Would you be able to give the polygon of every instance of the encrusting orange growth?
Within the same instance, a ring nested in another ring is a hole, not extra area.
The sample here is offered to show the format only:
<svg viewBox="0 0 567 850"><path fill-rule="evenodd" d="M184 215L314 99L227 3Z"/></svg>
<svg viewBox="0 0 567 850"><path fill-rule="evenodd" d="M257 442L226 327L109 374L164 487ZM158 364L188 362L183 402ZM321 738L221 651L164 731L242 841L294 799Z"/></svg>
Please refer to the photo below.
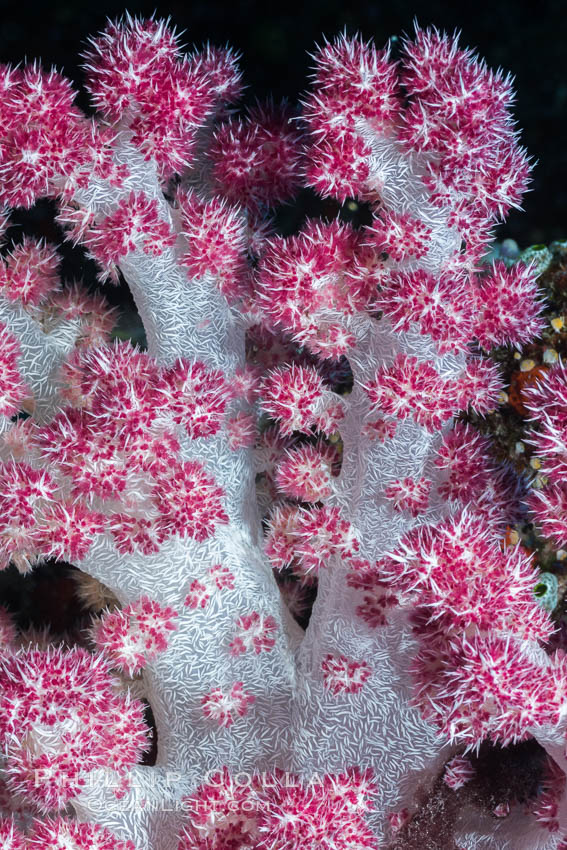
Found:
<svg viewBox="0 0 567 850"><path fill-rule="evenodd" d="M512 376L508 393L508 402L520 416L525 417L529 415L529 411L525 404L527 397L524 392L527 388L532 387L538 383L539 379L545 375L549 368L542 364L538 364L528 371L517 370Z"/></svg>

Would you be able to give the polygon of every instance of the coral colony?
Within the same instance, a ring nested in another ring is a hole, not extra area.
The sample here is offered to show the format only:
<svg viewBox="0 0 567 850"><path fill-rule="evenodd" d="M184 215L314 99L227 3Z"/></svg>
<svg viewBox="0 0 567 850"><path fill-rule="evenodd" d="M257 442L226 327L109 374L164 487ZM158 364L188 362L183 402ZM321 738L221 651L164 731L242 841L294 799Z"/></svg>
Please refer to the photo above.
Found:
<svg viewBox="0 0 567 850"><path fill-rule="evenodd" d="M148 350L110 338L116 316L101 297L59 280L57 250L31 236L6 238L0 268L1 564L27 572L46 558L72 563L90 584L82 592L109 599L84 639L64 644L19 633L7 609L0 616L1 839L4 850L351 850L418 847L444 850L567 849L566 761L567 657L550 643L555 622L533 592L539 574L523 546L502 544L507 527L522 505L516 480L493 457L489 440L471 422L496 408L503 384L490 348L523 345L543 329L534 265L483 262L496 224L519 204L531 171L510 116L511 81L439 31L417 29L393 57L358 38L342 37L317 49L311 86L298 113L268 103L235 117L242 82L233 52L211 47L185 55L169 23L125 17L90 42L83 59L95 117L81 113L68 80L35 64L0 70L0 169L4 235L11 210L54 198L60 227L98 266L101 281L127 280L144 325ZM535 438L549 485L526 501L542 531L561 546L567 539L567 400L565 372L559 362L526 395L529 412L541 422ZM482 799L479 755L489 747L504 754L527 744L540 753L535 780L490 802ZM302 189L367 210L367 221L355 227L342 216L309 220L292 236L275 235L272 212ZM158 743L155 765L141 763L152 739Z"/></svg>

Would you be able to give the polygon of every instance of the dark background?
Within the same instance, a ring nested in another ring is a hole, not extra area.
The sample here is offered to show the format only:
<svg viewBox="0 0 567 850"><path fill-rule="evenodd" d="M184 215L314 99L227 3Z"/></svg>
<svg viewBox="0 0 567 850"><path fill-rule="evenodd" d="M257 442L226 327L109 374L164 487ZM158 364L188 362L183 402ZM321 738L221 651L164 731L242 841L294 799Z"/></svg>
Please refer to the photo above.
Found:
<svg viewBox="0 0 567 850"><path fill-rule="evenodd" d="M352 2L345 0L308 0L304 7L272 2L205 0L181 3L176 0L156 6L151 2L103 0L83 5L64 1L33 3L0 0L0 60L14 63L41 57L45 66L55 65L80 84L82 77L79 54L88 36L104 28L106 17L116 18L127 8L132 13L148 17L155 9L160 17L170 17L179 30L186 30L182 40L188 45L204 43L230 44L241 52L248 98L272 94L295 101L306 85L310 61L308 54L324 34L330 38L344 29L352 34L358 31L366 38L374 37L379 47L390 37L412 32L414 16L422 27L432 23L445 30L462 30L461 44L476 47L491 67L502 67L516 76L518 125L522 128L522 141L537 161L531 192L524 198L525 213L513 213L497 234L501 238L514 237L523 248L529 244L567 238L567 139L565 114L567 110L567 0L544 0L526 7L508 0L473 0L466 5L445 0L390 0L386 3Z"/></svg>

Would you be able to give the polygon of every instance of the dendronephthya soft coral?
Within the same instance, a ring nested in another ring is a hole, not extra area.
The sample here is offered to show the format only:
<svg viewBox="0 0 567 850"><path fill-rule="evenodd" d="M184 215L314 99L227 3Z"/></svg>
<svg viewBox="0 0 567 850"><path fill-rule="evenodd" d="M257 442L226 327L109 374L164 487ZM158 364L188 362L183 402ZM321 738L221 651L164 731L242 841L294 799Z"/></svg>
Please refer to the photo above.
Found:
<svg viewBox="0 0 567 850"><path fill-rule="evenodd" d="M419 30L396 59L357 37L326 43L316 52L313 83L300 115L273 104L255 107L239 120L228 108L241 92L235 55L209 47L185 56L169 23L126 17L92 40L85 55L87 82L97 113L88 119L74 105L74 93L65 78L36 66L1 69L0 160L3 205L28 208L45 195L57 199L59 225L99 264L101 280L126 279L144 323L148 352L105 340L113 321L100 300L59 285L55 250L28 237L4 255L0 269L0 394L3 418L0 556L25 571L46 557L68 560L112 590L121 607L102 614L92 630L93 651L19 646L7 622L0 702L6 788L49 817L26 828L5 822L0 834L8 847L145 848L153 850L295 850L411 847L426 794L442 776L448 794L456 794L475 774L467 754L486 740L507 744L535 737L552 755L539 797L522 806L499 802L492 814L464 805L431 848L560 848L567 838L567 808L562 801L567 695L567 661L543 648L554 626L532 593L537 573L522 548L503 548L500 541L516 496L513 483L492 459L486 439L452 417L463 409L485 414L496 405L501 387L497 368L480 350L527 340L541 329L534 269L480 266L494 227L521 198L531 170L511 121L512 83L437 30ZM308 222L292 237L271 234L269 213L305 185L340 202L356 197L372 221L358 229L341 220ZM140 674L157 727L157 765L134 766L147 746L140 702L120 688L119 674ZM296 605L318 585L307 632L295 622L285 598ZM298 592L281 594L271 568L286 571Z"/></svg>

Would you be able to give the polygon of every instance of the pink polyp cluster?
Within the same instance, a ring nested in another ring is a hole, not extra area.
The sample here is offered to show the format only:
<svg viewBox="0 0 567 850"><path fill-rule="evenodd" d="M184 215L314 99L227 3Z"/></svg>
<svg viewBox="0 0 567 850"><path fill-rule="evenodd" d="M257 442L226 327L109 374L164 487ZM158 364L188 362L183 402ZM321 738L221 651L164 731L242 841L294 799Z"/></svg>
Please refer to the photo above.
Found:
<svg viewBox="0 0 567 850"><path fill-rule="evenodd" d="M431 30L418 30L415 42L406 42L399 62L359 38L341 38L316 53L313 90L304 103L304 116L310 135L306 151L308 184L342 202L352 196L370 204L373 222L355 232L350 226L332 223L319 229L309 222L298 236L272 240L261 259L258 295L269 320L321 357L339 357L355 345L345 321L356 310L382 310L400 331L417 321L423 333L431 336L441 353L465 350L475 337L485 348L508 343L518 344L541 330L533 269L494 267L492 273L479 273L479 262L486 251L494 224L518 203L529 178L529 162L519 145L508 109L511 97L510 81L490 71L469 51L459 49L456 41ZM439 254L440 240L447 240L444 256Z"/></svg>
<svg viewBox="0 0 567 850"><path fill-rule="evenodd" d="M266 543L266 552L274 568L280 569L286 566L293 566L301 575L321 569L335 555L339 554L346 559L354 556L358 551L359 546L354 529L348 521L342 518L338 508L320 507L308 510L290 505L274 510L270 518Z"/></svg>
<svg viewBox="0 0 567 850"><path fill-rule="evenodd" d="M333 398L333 394L325 388L319 373L312 367L297 366L293 362L290 366L275 370L264 380L262 390L262 407L278 424L283 435L290 434L295 431L310 433L313 427L325 433L329 434L336 430L343 414L340 403Z"/></svg>
<svg viewBox="0 0 567 850"><path fill-rule="evenodd" d="M284 850L295 850L299 845L306 850L315 850L324 842L332 841L337 850L375 847L374 839L364 822L364 813L372 808L372 797L376 791L372 772L353 768L337 775L327 774L305 784L299 776L281 771L231 776L226 769L211 776L208 782L199 786L193 795L184 800L191 822L184 832L178 850L222 850L226 847L243 848L252 845L260 850L268 850L275 846Z"/></svg>
<svg viewBox="0 0 567 850"><path fill-rule="evenodd" d="M1 533L2 537L1 564L4 569L13 560L24 573L35 563L40 552L49 553L54 557L63 558L67 555L78 558L84 556L90 547L93 537L103 529L102 516L85 505L78 504L58 494L57 484L46 470L37 470L26 463L4 463L1 472L2 490L0 500L2 507Z"/></svg>
<svg viewBox="0 0 567 850"><path fill-rule="evenodd" d="M473 216L475 205L481 204L474 219L481 225L483 214L504 216L510 207L518 204L525 190L529 174L529 163L524 152L517 145L517 134L508 109L514 97L510 78L489 69L468 50L459 49L457 39L450 39L433 29L417 31L415 41L406 43L403 63L402 82L410 98L410 105L404 116L403 140L410 149L435 153L430 168L430 182L441 203L445 193L455 187L463 194L462 208Z"/></svg>
<svg viewBox="0 0 567 850"><path fill-rule="evenodd" d="M244 691L242 682L235 682L230 689L226 690L216 687L202 697L203 712L206 717L224 727L230 727L238 717L243 717L248 713L249 707L255 700L255 696Z"/></svg>
<svg viewBox="0 0 567 850"><path fill-rule="evenodd" d="M132 841L122 840L108 830L95 824L79 823L68 818L51 818L40 821L34 821L31 832L24 834L9 820L0 821L0 838L3 842L3 850L43 850L48 847L52 850L66 850L71 846L76 850L136 850Z"/></svg>
<svg viewBox="0 0 567 850"><path fill-rule="evenodd" d="M133 134L133 141L146 157L154 160L164 175L179 171L189 162L196 140L197 131L222 103L233 100L240 92L240 75L236 67L234 55L227 51L207 49L190 57L184 57L178 46L178 39L174 31L163 22L138 20L127 17L127 25L111 24L103 35L93 40L84 57L89 78L88 86L97 107L112 122L125 121Z"/></svg>
<svg viewBox="0 0 567 850"><path fill-rule="evenodd" d="M333 462L336 461L336 451L322 444L318 446L304 445L288 451L285 458L277 465L276 482L278 489L290 497L309 502L316 502L328 498L331 494L330 480Z"/></svg>
<svg viewBox="0 0 567 850"><path fill-rule="evenodd" d="M248 651L252 651L258 654L264 651L269 651L273 648L275 641L273 634L277 627L275 619L270 616L264 616L255 611L249 614L242 615L236 622L236 633L230 644L231 655L239 655Z"/></svg>
<svg viewBox="0 0 567 850"><path fill-rule="evenodd" d="M277 328L283 328L299 342L320 356L335 359L348 351L355 344L355 338L346 326L345 317L354 315L358 311L371 308L380 276L368 273L367 264L368 252L363 239L350 227L335 221L328 224L310 222L299 236L272 239L262 255L259 268L257 298L269 321Z"/></svg>
<svg viewBox="0 0 567 850"><path fill-rule="evenodd" d="M396 510L401 511L408 510L416 516L425 511L428 505L429 499L429 491L431 487L431 481L424 478L416 479L406 478L393 482L385 489L384 493L387 498L391 499Z"/></svg>
<svg viewBox="0 0 567 850"><path fill-rule="evenodd" d="M56 253L51 246L44 245L40 242L24 237L24 241L14 248L0 265L0 284L4 297L14 301L20 301L24 304L37 304L49 293L55 288L59 281L58 271L59 259Z"/></svg>
<svg viewBox="0 0 567 850"><path fill-rule="evenodd" d="M327 44L317 53L314 77L315 92L304 101L305 114L315 138L315 143L308 157L307 182L322 194L329 194L344 200L350 196L363 195L370 172L368 157L372 150L357 128L357 120L360 116L381 133L394 125L399 111L399 94L396 67L389 59L388 51L379 51L359 38L349 39L345 37L332 44Z"/></svg>
<svg viewBox="0 0 567 850"><path fill-rule="evenodd" d="M228 568L220 564L214 564L200 580L192 580L189 585L187 594L184 601L184 605L193 609L200 608L206 608L211 598L219 597L222 600L220 593L223 589L234 590L234 577Z"/></svg>
<svg viewBox="0 0 567 850"><path fill-rule="evenodd" d="M105 613L93 629L93 638L99 651L106 657L113 668L124 670L131 676L137 673L160 653L167 648L170 632L176 629L177 612L169 607L164 607L147 597L143 597L122 609Z"/></svg>
<svg viewBox="0 0 567 850"><path fill-rule="evenodd" d="M519 496L518 482L512 474L495 461L491 447L490 440L468 426L458 422L454 426L452 430L445 434L435 459L435 466L446 470L446 476L439 489L442 496L463 506L467 505L474 513L483 517L487 524L497 532L502 533L511 509L518 502Z"/></svg>
<svg viewBox="0 0 567 850"><path fill-rule="evenodd" d="M325 688L335 695L346 693L354 694L361 690L364 684L369 678L371 674L371 669L368 663L362 660L353 660L343 656L333 656L328 654L322 663L322 671Z"/></svg>
<svg viewBox="0 0 567 850"><path fill-rule="evenodd" d="M159 215L157 201L148 199L143 192L138 193L132 192L127 199L120 201L114 212L92 226L84 239L84 243L90 255L94 258L109 277L113 277L113 271L117 262L140 244L144 253L160 255L166 247L170 247L176 242L176 236Z"/></svg>
<svg viewBox="0 0 567 850"><path fill-rule="evenodd" d="M55 71L46 73L38 65L30 65L21 70L4 66L0 67L1 129L4 142L0 156L0 172L3 178L2 201L11 206L31 207L39 197L50 195L71 196L77 187L87 185L93 173L115 180L125 173L112 163L111 135L93 121L85 118L73 104L74 94L70 82Z"/></svg>
<svg viewBox="0 0 567 850"><path fill-rule="evenodd" d="M31 392L22 379L17 363L20 352L20 348L17 338L0 322L0 413L7 417L16 414L23 400Z"/></svg>
<svg viewBox="0 0 567 850"><path fill-rule="evenodd" d="M413 597L418 607L428 613L431 623L443 618L459 630L497 631L508 634L516 633L532 639L548 640L553 628L548 617L533 595L534 569L530 557L517 547L511 557L494 538L482 518L463 512L437 526L422 526L411 531L403 537L391 556L378 562L377 578L391 582L396 593Z"/></svg>
<svg viewBox="0 0 567 850"><path fill-rule="evenodd" d="M536 576L530 557L519 547L510 555L498 544L483 517L465 512L437 526L420 526L404 536L390 556L363 570L361 582L358 571L352 573L351 586L375 593L382 599L390 591L389 604L406 604L411 598L415 612L414 630L419 646L414 662L417 701L424 715L436 723L454 740L465 742L469 748L478 747L482 739L500 740L505 744L524 739L531 725L559 722L567 680L564 657L558 654L543 665L523 656L521 641L547 641L552 633L553 626L546 612L536 601L533 591ZM359 616L366 618L365 606L358 609Z"/></svg>
<svg viewBox="0 0 567 850"><path fill-rule="evenodd" d="M546 484L541 490L534 490L530 498L530 507L544 535L552 540L557 546L562 547L567 544L567 406L565 402L567 379L564 363L560 362L546 373L534 386L526 390L527 401L526 405L530 412L530 417L538 423L530 439L536 454L541 460L542 473L546 476Z"/></svg>
<svg viewBox="0 0 567 850"><path fill-rule="evenodd" d="M411 417L418 424L432 431L437 430L459 410L470 407L480 413L484 413L496 407L500 388L498 371L490 360L472 360L458 379L444 379L431 364L412 355L398 354L392 366L385 366L377 371L374 378L365 389L373 406L392 418L401 420Z"/></svg>
<svg viewBox="0 0 567 850"><path fill-rule="evenodd" d="M291 200L301 186L302 168L302 137L297 124L288 108L270 103L247 110L245 120L231 119L223 122L216 132L211 152L215 189L232 203L242 205L248 209L253 218L260 217L268 210L283 202Z"/></svg>
<svg viewBox="0 0 567 850"><path fill-rule="evenodd" d="M0 735L6 755L6 778L12 793L22 793L44 812L63 808L85 783L87 770L100 766L108 766L119 772L136 763L147 746L142 704L115 692L108 668L103 660L78 647L65 651L53 648L43 651L38 648L30 648L6 655L0 665L0 678L2 682Z"/></svg>
<svg viewBox="0 0 567 850"><path fill-rule="evenodd" d="M2 551L5 564L12 557L28 564L40 555L80 560L86 554L95 535L100 533L107 521L120 551L156 551L163 540L175 533L201 540L212 534L217 524L228 521L222 503L223 491L198 461L180 461L175 425L182 425L192 439L216 434L222 423L230 394L220 370L208 370L202 363L179 360L169 369L160 369L150 358L125 343L81 353L80 348L66 366L67 393L76 406L68 406L43 427L30 426L27 438L32 454L48 463L52 473L19 463L2 465ZM72 500L64 495L70 489Z"/></svg>
<svg viewBox="0 0 567 850"><path fill-rule="evenodd" d="M188 248L181 260L191 277L203 277L210 274L218 277L219 287L225 296L234 298L246 291L248 269L244 254L247 246L245 218L239 210L216 198L204 203L194 193L178 194L183 226Z"/></svg>
<svg viewBox="0 0 567 850"><path fill-rule="evenodd" d="M418 697L423 715L439 726L440 730L454 741L473 749L479 746L481 741L488 740L503 746L530 738L529 728L535 726L558 725L562 719L566 669L565 659L559 656L552 657L546 665L527 661L520 645L506 637L491 635L484 638L476 635L463 642L448 642L441 632L430 630L422 650L415 658L414 674L420 685Z"/></svg>

